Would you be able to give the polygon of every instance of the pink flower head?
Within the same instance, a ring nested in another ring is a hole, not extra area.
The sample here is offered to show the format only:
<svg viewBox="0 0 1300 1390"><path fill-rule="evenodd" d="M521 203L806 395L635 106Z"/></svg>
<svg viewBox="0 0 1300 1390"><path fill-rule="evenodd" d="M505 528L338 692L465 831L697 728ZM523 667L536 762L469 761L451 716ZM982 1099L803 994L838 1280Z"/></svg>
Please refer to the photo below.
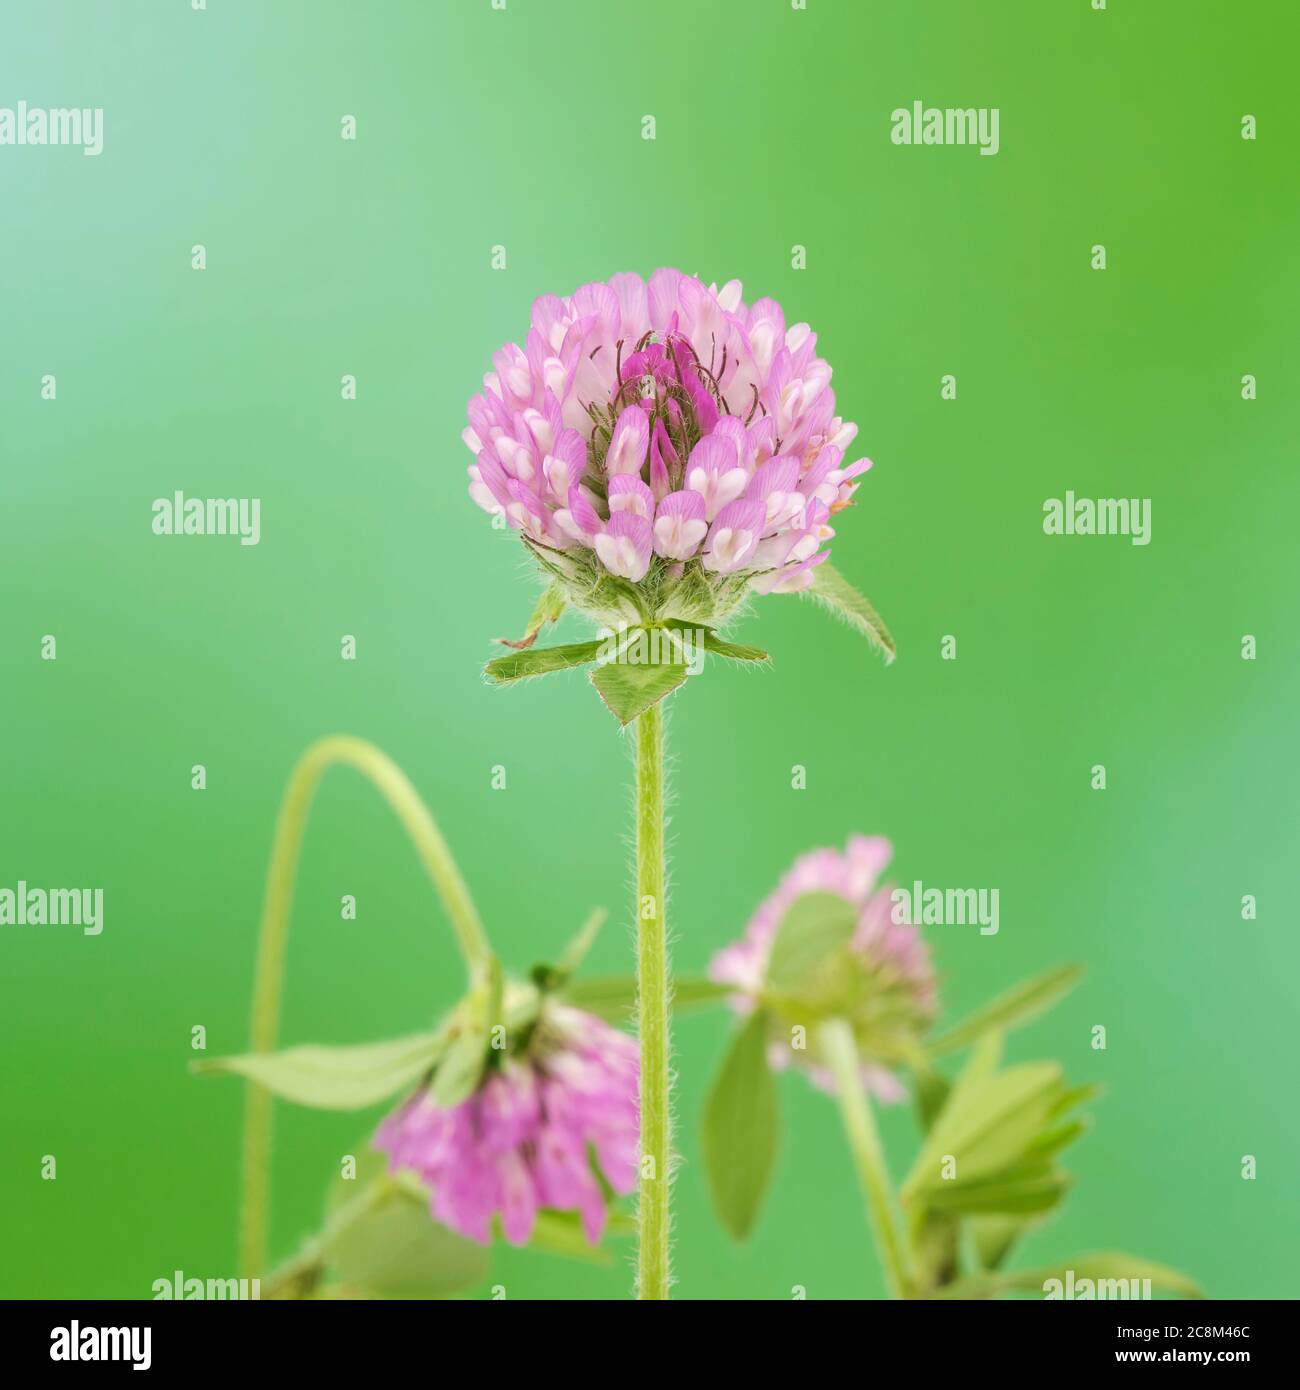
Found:
<svg viewBox="0 0 1300 1390"><path fill-rule="evenodd" d="M747 584L762 592L793 592L810 584L832 532L827 519L849 504L870 461L843 462L857 429L837 416L829 365L815 353L816 336L805 323L787 327L781 306L769 298L747 306L735 280L719 288L665 267L645 282L634 273L583 286L569 298L540 297L522 347L510 343L495 355L482 392L469 401L470 495L482 509L502 516L558 573L570 577L578 606L604 573L649 587L664 606L692 560L731 607L740 602Z"/></svg>
<svg viewBox="0 0 1300 1390"><path fill-rule="evenodd" d="M493 1218L498 1216L506 1239L515 1246L528 1243L540 1208L578 1211L589 1242L599 1242L606 1220L606 1199L599 1175L616 1194L631 1193L637 1181L639 1130L638 1084L639 1052L634 1040L591 1015L550 1002L526 1053L513 1056L491 1071L473 1095L454 1107L441 1108L425 1090L383 1120L373 1143L388 1155L390 1171L413 1170L429 1189L433 1219L464 1236L485 1244L491 1239Z"/></svg>
<svg viewBox="0 0 1300 1390"><path fill-rule="evenodd" d="M807 893L828 893L844 899L857 911L857 926L839 968L844 978L835 980L837 1005L848 998L862 1062L862 1083L883 1101L901 1100L904 1089L890 1066L899 1062L908 1042L923 1030L938 1012L935 979L929 951L915 925L894 922L890 890L877 887L877 879L893 854L886 838L852 836L843 852L825 848L801 855L751 917L743 938L716 954L708 971L716 982L736 986L735 1006L748 1013L764 995L768 962L779 927L794 901ZM791 1050L783 1023L768 1052L774 1067L784 1067L809 1055ZM833 1089L828 1073L814 1063L806 1067L814 1083L828 1090Z"/></svg>

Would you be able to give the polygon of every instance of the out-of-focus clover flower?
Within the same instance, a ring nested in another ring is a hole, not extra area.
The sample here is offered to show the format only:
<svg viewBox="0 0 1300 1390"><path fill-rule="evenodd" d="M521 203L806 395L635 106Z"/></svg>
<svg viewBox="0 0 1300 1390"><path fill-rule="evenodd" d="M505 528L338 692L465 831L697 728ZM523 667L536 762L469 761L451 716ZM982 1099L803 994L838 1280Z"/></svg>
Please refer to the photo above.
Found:
<svg viewBox="0 0 1300 1390"><path fill-rule="evenodd" d="M607 1211L607 1188L622 1196L636 1186L638 1131L638 1047L634 1040L591 1015L552 1001L545 1005L523 1048L487 1071L474 1093L451 1107L438 1104L433 1091L424 1090L388 1117L379 1128L374 1145L389 1156L390 1171L413 1170L428 1187L434 1220L471 1239L487 1244L497 1215L506 1240L515 1245L528 1243L540 1208L579 1212L588 1241L595 1244L603 1234Z"/></svg>
<svg viewBox="0 0 1300 1390"><path fill-rule="evenodd" d="M890 893L876 884L893 851L888 839L853 836L844 850L818 849L799 857L752 917L742 939L717 953L708 971L712 980L737 987L733 1001L743 1013L762 1005L772 1020L769 1060L777 1068L800 1062L816 1085L833 1091L833 1081L818 1060L814 1042L805 1050L791 1046L791 1030L797 1027L813 1039L817 1022L838 1015L850 1021L859 1052L863 1084L882 1101L900 1101L906 1092L892 1069L916 1057L919 1040L937 1012L937 990L929 951L916 926L892 920ZM836 910L828 897L848 907L842 944L828 925ZM802 945L793 938L805 931L808 939ZM808 941L826 948L809 952Z"/></svg>
<svg viewBox="0 0 1300 1390"><path fill-rule="evenodd" d="M483 391L469 401L470 494L477 504L519 530L544 566L564 582L570 602L604 622L725 618L749 590L795 592L812 585L815 567L827 559L831 516L848 505L870 460L845 461L858 428L837 416L829 364L816 355L816 336L806 323L787 327L782 307L770 298L746 306L736 280L719 288L665 267L645 281L630 272L582 287L565 300L549 294L536 300L523 348L510 343L496 354ZM706 612L698 610L701 579L710 594ZM607 578L633 585L630 598Z"/></svg>

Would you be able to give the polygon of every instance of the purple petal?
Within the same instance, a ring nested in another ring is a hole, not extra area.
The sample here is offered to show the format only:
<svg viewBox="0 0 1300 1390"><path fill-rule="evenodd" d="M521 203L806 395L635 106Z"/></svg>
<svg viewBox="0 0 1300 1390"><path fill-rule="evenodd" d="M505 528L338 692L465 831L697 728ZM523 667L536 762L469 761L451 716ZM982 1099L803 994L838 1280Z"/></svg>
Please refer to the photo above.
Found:
<svg viewBox="0 0 1300 1390"><path fill-rule="evenodd" d="M632 405L625 408L619 416L606 457L606 471L608 475L639 473L645 461L649 443L649 426L647 412L639 405Z"/></svg>
<svg viewBox="0 0 1300 1390"><path fill-rule="evenodd" d="M705 514L705 501L700 493L690 490L669 493L659 504L655 514L654 531L654 549L661 555L674 560L684 560L696 554L708 530Z"/></svg>
<svg viewBox="0 0 1300 1390"><path fill-rule="evenodd" d="M654 510L654 498L650 488L637 476L632 474L620 474L609 478L608 497L611 515L625 511L649 519Z"/></svg>
<svg viewBox="0 0 1300 1390"><path fill-rule="evenodd" d="M595 537L595 551L608 572L638 583L648 571L653 548L653 534L650 522L644 517L625 511L615 511L611 516L603 532Z"/></svg>

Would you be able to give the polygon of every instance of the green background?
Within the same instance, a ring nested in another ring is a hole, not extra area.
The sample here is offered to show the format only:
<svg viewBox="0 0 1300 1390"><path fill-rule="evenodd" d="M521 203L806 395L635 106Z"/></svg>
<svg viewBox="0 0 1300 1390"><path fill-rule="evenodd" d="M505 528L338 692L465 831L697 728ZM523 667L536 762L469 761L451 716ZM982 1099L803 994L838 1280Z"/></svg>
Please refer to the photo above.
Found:
<svg viewBox="0 0 1300 1390"><path fill-rule="evenodd" d="M244 1047L255 933L274 811L293 759L320 734L372 738L405 768L441 819L500 951L517 970L553 953L595 903L617 909L591 960L598 973L630 969L630 747L578 674L495 692L479 676L494 636L519 634L537 588L513 536L497 534L465 495L464 405L500 343L523 336L535 295L663 263L782 300L789 321L811 321L873 470L839 528L835 559L890 621L901 655L887 670L855 636L797 598L763 599L736 630L776 657L763 675L715 664L672 702L672 925L677 969L698 974L799 852L861 830L891 836L899 881L1001 889L1001 933L931 929L949 1020L1026 974L1068 958L1089 963L1086 985L1009 1045L1012 1057L1060 1057L1073 1079L1105 1082L1093 1132L1067 1158L1079 1186L1024 1259L1118 1246L1187 1270L1218 1296L1295 1295L1296 694L1297 130L1294 5L1206 0L992 0L988 3L728 0L400 2L55 0L6 7L0 26L0 104L103 106L105 150L0 148L0 712L0 884L102 885L106 930L0 927L2 1293L146 1297L154 1278L232 1274L242 1087L188 1076L191 1027L206 1026L210 1056ZM350 771L330 774L309 831L292 934L283 1038L355 1042L417 1030L457 997L459 961L418 863L380 799ZM832 1106L795 1076L780 1082L786 1130L774 1191L753 1243L733 1248L709 1213L695 1127L729 1021L716 1010L678 1024L676 1272L680 1297L876 1297L883 1289ZM283 1255L316 1223L327 1177L374 1119L279 1108L273 1245ZM491 1276L513 1296L623 1297L631 1289L630 1249L602 1269L499 1248ZM175 492L262 498L262 543L154 537L150 502ZM1001 109L1001 153L891 145L889 112L912 102ZM1153 543L1044 536L1041 504L1065 493L1152 498ZM896 1177L915 1151L905 1106L882 1121ZM359 920L340 921L341 894L358 896Z"/></svg>

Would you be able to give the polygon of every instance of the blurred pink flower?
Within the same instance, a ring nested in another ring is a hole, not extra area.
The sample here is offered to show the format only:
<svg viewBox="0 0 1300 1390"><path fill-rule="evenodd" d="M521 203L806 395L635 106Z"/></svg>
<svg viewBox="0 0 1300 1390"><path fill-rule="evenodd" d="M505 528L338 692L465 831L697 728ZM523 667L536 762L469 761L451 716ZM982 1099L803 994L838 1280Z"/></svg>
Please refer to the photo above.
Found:
<svg viewBox="0 0 1300 1390"><path fill-rule="evenodd" d="M529 1241L539 1209L578 1210L589 1242L599 1241L606 1221L606 1200L596 1169L616 1194L628 1194L636 1186L639 1136L638 1097L639 1052L635 1041L592 1015L551 1003L539 1032L543 1040L491 1072L475 1094L452 1108L441 1108L425 1091L383 1120L374 1142L389 1157L390 1172L410 1168L429 1186L433 1219L469 1238L486 1244L491 1238L493 1217L499 1215L506 1240L518 1246Z"/></svg>
<svg viewBox="0 0 1300 1390"><path fill-rule="evenodd" d="M901 1037L928 1024L937 1012L937 989L928 947L914 925L893 922L890 891L877 886L877 879L893 854L888 839L851 836L844 851L820 849L801 855L751 917L743 938L716 954L708 971L713 981L736 986L735 1006L746 1013L754 1008L763 992L769 957L779 927L789 907L804 894L819 892L839 896L859 911L858 924L850 943L848 966L856 976L848 995L855 1005L851 1020L858 1038L864 1085L883 1102L902 1100L906 1090L887 1064L897 1061L895 1038L881 1031L882 1015L901 1028ZM774 1038L768 1053L773 1067L783 1068L809 1054L794 1052L784 1035ZM805 1066L812 1081L823 1089L834 1090L826 1070L812 1063ZM881 1008L887 994L888 1008Z"/></svg>
<svg viewBox="0 0 1300 1390"><path fill-rule="evenodd" d="M566 300L549 295L537 299L523 348L510 343L496 354L483 391L470 399L464 438L476 460L469 468L471 498L547 551L563 551L585 567L584 582L603 571L635 583L698 558L715 587L732 575L761 592L797 591L812 584L813 568L827 556L831 514L848 505L870 460L844 461L858 428L837 416L829 364L815 355L816 336L805 323L787 327L781 306L770 298L746 306L737 281L718 288L665 267L646 282L631 272L583 286ZM727 601L738 602L743 582Z"/></svg>

